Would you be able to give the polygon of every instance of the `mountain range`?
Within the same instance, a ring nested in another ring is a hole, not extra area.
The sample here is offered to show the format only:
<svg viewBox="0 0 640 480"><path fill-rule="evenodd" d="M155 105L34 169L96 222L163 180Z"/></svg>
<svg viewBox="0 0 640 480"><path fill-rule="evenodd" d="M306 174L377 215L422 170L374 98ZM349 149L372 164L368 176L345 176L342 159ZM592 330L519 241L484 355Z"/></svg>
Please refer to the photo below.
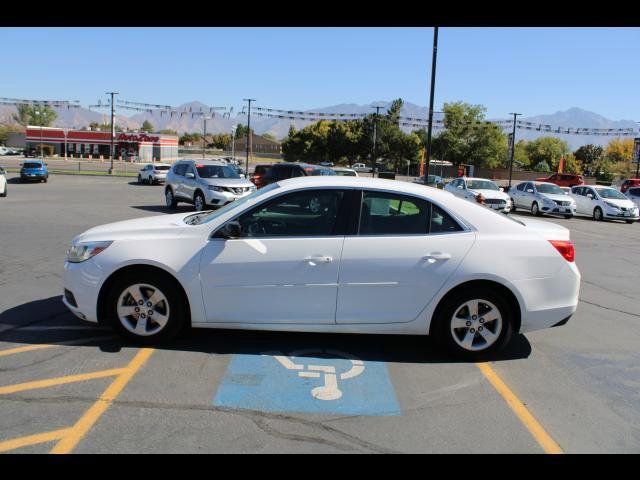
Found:
<svg viewBox="0 0 640 480"><path fill-rule="evenodd" d="M176 112L192 112L172 115L155 110L151 113L145 112L130 116L116 115L116 124L131 130L138 129L146 119L158 130L169 129L174 130L181 134L188 132L203 132L204 121L197 112L204 112L213 117L207 121L207 133L231 133L232 126L239 123L246 124L246 114L238 114L230 118L225 118L219 113L210 114L209 106L196 100L176 107ZM519 120L571 128L633 128L637 130L637 123L630 120L611 120L599 114L575 107L564 111L527 117L520 117ZM92 122L109 123L109 111L97 111L84 108L73 108L55 107L58 116L52 126L84 128ZM251 118L251 126L258 135L268 133L280 139L285 138L291 125L299 129L313 122L307 120L271 118L259 116L257 111ZM516 141L522 139L531 140L541 136L553 136L565 139L573 150L587 143L605 145L613 137L605 136L559 134L518 129L516 133ZM368 105L342 104L308 110L309 112L330 113L365 114L373 112L373 105L383 105L382 113L391 105L391 101L378 101ZM427 118L428 109L405 101L401 112L401 116L415 118ZM16 111L15 107L2 105L0 109L0 123L15 123L11 117ZM413 127L406 126L402 129L409 132ZM441 118L442 114L435 114L433 118Z"/></svg>

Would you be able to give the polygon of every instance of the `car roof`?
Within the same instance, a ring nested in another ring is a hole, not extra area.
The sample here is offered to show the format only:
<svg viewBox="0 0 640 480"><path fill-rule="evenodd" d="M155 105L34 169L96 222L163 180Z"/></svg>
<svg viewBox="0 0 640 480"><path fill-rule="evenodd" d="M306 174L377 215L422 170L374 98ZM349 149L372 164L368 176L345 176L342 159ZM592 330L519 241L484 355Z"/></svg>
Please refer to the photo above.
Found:
<svg viewBox="0 0 640 480"><path fill-rule="evenodd" d="M490 181L495 183L495 181L491 179L484 178L478 177L460 177L468 180L477 180Z"/></svg>
<svg viewBox="0 0 640 480"><path fill-rule="evenodd" d="M179 162L192 162L198 165L210 165L225 166L228 164L227 163L221 160L216 160L206 159L202 160L188 159L181 159L183 160L179 160Z"/></svg>
<svg viewBox="0 0 640 480"><path fill-rule="evenodd" d="M305 168L309 167L316 168L327 168L327 167L320 165L307 163L305 162L280 162L273 165L274 166L299 166Z"/></svg>

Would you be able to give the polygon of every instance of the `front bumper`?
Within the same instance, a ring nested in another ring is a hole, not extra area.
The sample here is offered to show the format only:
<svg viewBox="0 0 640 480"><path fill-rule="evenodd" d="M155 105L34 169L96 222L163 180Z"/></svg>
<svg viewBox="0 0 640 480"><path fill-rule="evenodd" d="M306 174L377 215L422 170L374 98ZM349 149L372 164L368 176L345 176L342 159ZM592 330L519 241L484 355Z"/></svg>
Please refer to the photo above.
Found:
<svg viewBox="0 0 640 480"><path fill-rule="evenodd" d="M252 193L252 190L248 190L248 191L241 194L236 194L231 192L225 191L218 191L208 190L205 194L206 198L205 199L207 204L218 206L223 206L234 201L238 199L246 196Z"/></svg>
<svg viewBox="0 0 640 480"><path fill-rule="evenodd" d="M68 291L71 295L65 293L62 298L63 303L74 315L83 320L95 323L98 323L97 306L99 288L102 284L104 273L91 258L85 262L75 263L65 262L64 266L63 279L64 289ZM75 306L71 303L75 300Z"/></svg>
<svg viewBox="0 0 640 480"><path fill-rule="evenodd" d="M48 173L20 173L20 178L23 180L39 180L44 179L48 177Z"/></svg>
<svg viewBox="0 0 640 480"><path fill-rule="evenodd" d="M547 214L554 215L572 215L572 216L576 214L576 205L560 206L556 205L552 207L543 204L540 208L540 212Z"/></svg>
<svg viewBox="0 0 640 480"><path fill-rule="evenodd" d="M610 210L605 210L603 213L604 218L610 219L625 220L632 220L636 221L640 219L640 217L638 214L634 215L629 211L625 212L618 212Z"/></svg>

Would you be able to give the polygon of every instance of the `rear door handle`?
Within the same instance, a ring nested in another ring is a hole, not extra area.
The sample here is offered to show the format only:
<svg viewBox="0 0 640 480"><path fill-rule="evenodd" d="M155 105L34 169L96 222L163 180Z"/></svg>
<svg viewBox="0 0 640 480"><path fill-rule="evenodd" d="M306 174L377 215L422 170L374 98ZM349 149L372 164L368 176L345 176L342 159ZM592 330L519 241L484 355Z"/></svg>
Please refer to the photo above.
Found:
<svg viewBox="0 0 640 480"><path fill-rule="evenodd" d="M426 260L432 263L439 260L446 260L451 259L451 254L447 253L439 252L432 252L423 257L422 256L422 260Z"/></svg>
<svg viewBox="0 0 640 480"><path fill-rule="evenodd" d="M306 258L303 260L313 266L324 263L331 263L334 259L330 256L311 256Z"/></svg>

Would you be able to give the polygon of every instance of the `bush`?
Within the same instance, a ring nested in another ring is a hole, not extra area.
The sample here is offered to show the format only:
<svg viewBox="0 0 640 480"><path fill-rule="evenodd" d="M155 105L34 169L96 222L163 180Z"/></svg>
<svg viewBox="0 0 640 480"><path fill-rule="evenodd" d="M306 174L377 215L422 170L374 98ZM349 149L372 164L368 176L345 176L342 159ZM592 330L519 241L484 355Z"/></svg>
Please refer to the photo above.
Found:
<svg viewBox="0 0 640 480"><path fill-rule="evenodd" d="M538 172L543 172L548 173L551 171L549 166L547 162L543 160L534 166L534 170Z"/></svg>

